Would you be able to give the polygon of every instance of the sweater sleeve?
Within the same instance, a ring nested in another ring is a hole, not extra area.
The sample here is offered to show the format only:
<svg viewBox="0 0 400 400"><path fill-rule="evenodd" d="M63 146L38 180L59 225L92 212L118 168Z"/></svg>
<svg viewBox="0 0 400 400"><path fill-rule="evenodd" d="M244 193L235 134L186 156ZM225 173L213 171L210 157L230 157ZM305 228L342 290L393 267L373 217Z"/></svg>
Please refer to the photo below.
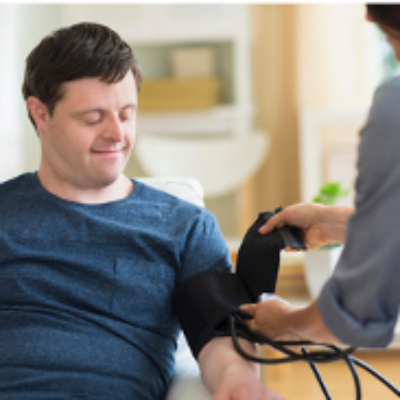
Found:
<svg viewBox="0 0 400 400"><path fill-rule="evenodd" d="M370 347L386 347L393 338L394 330L399 313L400 291L400 161L399 155L400 143L400 115L398 108L400 101L400 80L396 79L377 89L367 123L361 133L358 164L358 175L356 183L356 211L349 222L344 250L332 277L324 287L318 300L318 304L324 321L334 334L345 343L355 346Z"/></svg>

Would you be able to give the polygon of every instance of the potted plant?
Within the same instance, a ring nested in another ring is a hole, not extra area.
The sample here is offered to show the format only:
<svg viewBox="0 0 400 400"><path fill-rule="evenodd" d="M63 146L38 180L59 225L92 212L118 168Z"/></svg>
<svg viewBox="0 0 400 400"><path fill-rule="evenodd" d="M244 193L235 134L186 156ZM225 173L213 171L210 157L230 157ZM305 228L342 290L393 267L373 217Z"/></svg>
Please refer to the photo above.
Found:
<svg viewBox="0 0 400 400"><path fill-rule="evenodd" d="M306 280L311 297L314 298L318 297L320 291L325 283L332 273L342 251L342 245L334 244L328 244L319 249L308 251L305 255L304 261L305 269L305 274ZM322 185L317 195L314 198L312 202L327 205L337 205L339 201L349 195L350 191L349 189L344 189L339 182L329 182L323 185Z"/></svg>

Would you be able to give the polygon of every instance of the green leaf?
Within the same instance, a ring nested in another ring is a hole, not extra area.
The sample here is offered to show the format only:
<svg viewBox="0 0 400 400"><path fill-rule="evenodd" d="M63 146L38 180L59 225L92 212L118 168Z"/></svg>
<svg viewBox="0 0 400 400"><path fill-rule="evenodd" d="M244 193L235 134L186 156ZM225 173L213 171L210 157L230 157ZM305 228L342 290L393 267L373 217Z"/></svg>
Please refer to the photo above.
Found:
<svg viewBox="0 0 400 400"><path fill-rule="evenodd" d="M335 205L341 198L345 197L350 193L350 189L343 189L340 182L328 182L321 186L320 190L316 197L315 196L312 202L327 205Z"/></svg>

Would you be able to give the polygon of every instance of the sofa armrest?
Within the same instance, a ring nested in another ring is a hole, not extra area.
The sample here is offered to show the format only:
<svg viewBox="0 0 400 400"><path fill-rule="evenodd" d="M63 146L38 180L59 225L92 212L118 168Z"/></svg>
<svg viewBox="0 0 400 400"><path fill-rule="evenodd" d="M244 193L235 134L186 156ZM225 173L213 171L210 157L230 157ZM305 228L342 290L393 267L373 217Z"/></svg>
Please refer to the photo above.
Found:
<svg viewBox="0 0 400 400"><path fill-rule="evenodd" d="M176 364L176 372L166 396L165 400L211 400L212 396L207 390L201 380L199 368L197 363L191 353L183 334L181 334L178 341L178 347L175 358Z"/></svg>
<svg viewBox="0 0 400 400"><path fill-rule="evenodd" d="M202 382L199 376L192 376L176 374L167 393L165 400L212 400L211 394L207 391Z"/></svg>

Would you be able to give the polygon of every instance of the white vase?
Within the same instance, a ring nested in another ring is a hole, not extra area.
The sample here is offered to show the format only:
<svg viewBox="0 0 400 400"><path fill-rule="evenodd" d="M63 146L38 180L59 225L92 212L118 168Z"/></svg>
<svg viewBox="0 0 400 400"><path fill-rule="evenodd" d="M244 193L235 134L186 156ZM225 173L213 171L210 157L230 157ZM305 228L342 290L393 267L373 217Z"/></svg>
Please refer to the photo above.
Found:
<svg viewBox="0 0 400 400"><path fill-rule="evenodd" d="M310 294L313 299L317 298L323 286L331 275L342 252L343 246L326 249L317 249L306 252L304 259L305 275L307 284Z"/></svg>

